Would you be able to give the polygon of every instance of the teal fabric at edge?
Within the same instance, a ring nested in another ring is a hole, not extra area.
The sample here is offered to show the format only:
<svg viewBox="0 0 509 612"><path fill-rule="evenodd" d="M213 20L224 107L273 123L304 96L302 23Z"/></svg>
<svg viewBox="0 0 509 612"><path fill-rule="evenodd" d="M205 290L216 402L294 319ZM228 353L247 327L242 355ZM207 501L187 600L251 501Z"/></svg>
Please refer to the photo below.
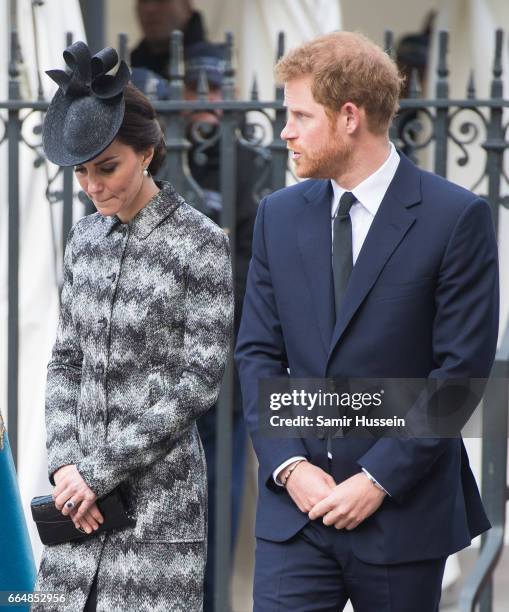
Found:
<svg viewBox="0 0 509 612"><path fill-rule="evenodd" d="M2 599L7 591L20 592L18 591L32 592L35 584L36 572L33 554L24 515L16 477L16 473L6 430L3 434L3 445L2 441L2 421L0 416L0 592L4 591ZM10 605L0 600L0 610L28 610L30 606Z"/></svg>

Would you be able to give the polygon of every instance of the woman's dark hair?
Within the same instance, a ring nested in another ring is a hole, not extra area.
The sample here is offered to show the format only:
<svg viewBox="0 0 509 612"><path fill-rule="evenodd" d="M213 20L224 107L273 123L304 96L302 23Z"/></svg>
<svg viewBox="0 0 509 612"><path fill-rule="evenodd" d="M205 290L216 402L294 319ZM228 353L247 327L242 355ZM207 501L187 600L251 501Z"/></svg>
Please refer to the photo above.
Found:
<svg viewBox="0 0 509 612"><path fill-rule="evenodd" d="M166 147L162 130L157 120L155 110L150 102L144 94L132 84L128 83L124 88L125 110L123 121L117 135L118 139L125 144L132 147L137 152L141 152L152 146L154 147L154 155L148 169L151 175L155 175L163 165L166 153Z"/></svg>

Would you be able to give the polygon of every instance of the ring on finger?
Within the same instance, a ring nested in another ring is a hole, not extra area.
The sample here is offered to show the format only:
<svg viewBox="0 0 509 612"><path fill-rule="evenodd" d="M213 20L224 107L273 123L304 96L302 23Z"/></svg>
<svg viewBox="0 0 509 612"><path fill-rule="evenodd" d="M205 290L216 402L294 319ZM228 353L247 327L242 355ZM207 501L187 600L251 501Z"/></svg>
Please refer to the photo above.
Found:
<svg viewBox="0 0 509 612"><path fill-rule="evenodd" d="M70 510L74 509L75 507L76 506L74 501L71 500L73 499L69 499L65 504L65 507Z"/></svg>

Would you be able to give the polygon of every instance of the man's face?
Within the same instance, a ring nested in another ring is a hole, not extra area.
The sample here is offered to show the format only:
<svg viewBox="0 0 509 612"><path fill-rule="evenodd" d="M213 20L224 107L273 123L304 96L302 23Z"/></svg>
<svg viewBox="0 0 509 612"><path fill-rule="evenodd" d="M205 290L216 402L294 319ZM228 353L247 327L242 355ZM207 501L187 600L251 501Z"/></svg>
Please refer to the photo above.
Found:
<svg viewBox="0 0 509 612"><path fill-rule="evenodd" d="M285 84L285 105L287 109L287 122L281 133L281 138L286 140L288 149L292 152L290 157L294 162L296 175L301 178L335 178L343 172L351 156L351 148L338 128L338 122L329 118L325 111L325 107L314 100L311 90L312 80L310 76L304 76L291 80Z"/></svg>
<svg viewBox="0 0 509 612"><path fill-rule="evenodd" d="M138 0L137 5L137 10L139 21L145 37L151 42L158 42L167 40L174 29L184 29L191 15L191 11L189 0Z"/></svg>

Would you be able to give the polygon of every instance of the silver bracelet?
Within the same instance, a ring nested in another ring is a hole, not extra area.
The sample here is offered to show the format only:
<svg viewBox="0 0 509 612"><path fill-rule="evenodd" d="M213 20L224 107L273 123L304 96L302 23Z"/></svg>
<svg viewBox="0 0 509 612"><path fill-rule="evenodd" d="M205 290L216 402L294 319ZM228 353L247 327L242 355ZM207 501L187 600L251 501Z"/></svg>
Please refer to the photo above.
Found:
<svg viewBox="0 0 509 612"><path fill-rule="evenodd" d="M286 487L287 482L290 476L297 466L297 465L303 461L306 461L303 459L299 459L290 467L286 475L286 476L282 482L283 487L287 488Z"/></svg>
<svg viewBox="0 0 509 612"><path fill-rule="evenodd" d="M377 488L386 494L387 494L387 492L384 488L371 474L366 471L363 471L363 472L376 488Z"/></svg>

